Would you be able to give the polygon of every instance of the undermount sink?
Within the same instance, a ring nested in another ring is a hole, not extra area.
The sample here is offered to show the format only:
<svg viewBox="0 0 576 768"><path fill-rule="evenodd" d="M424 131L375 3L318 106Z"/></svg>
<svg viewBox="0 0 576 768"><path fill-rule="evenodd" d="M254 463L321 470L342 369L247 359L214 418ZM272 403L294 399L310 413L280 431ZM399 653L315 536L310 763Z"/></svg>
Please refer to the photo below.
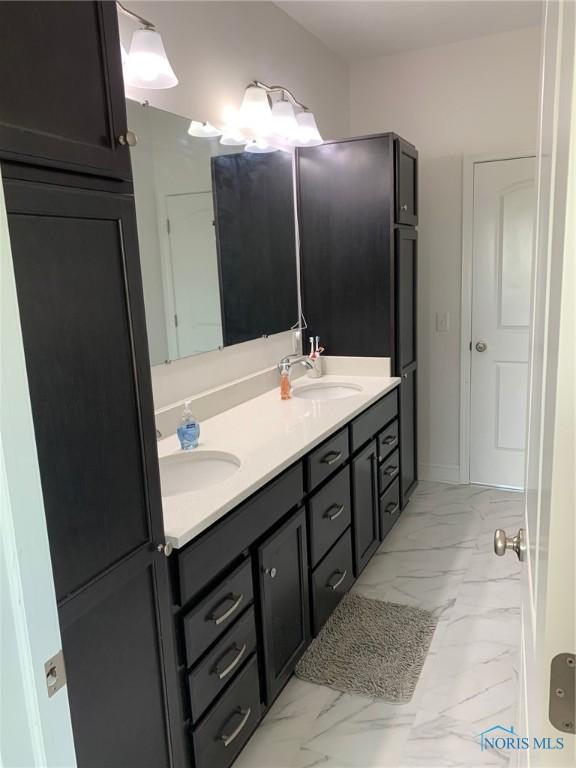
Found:
<svg viewBox="0 0 576 768"><path fill-rule="evenodd" d="M356 384L343 382L331 382L329 383L317 383L293 387L292 393L293 397L312 400L330 400L344 398L356 395L362 391L362 387Z"/></svg>
<svg viewBox="0 0 576 768"><path fill-rule="evenodd" d="M223 482L236 473L240 466L241 462L235 455L229 453L217 451L192 449L192 450L169 455L160 459L160 472L162 491L162 496L167 497L202 489L217 483Z"/></svg>

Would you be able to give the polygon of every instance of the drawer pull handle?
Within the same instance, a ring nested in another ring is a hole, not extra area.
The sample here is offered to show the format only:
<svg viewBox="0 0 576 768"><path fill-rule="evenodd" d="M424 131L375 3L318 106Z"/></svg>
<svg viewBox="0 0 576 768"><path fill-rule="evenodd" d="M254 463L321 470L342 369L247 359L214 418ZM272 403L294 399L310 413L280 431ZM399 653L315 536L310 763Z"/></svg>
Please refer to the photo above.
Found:
<svg viewBox="0 0 576 768"><path fill-rule="evenodd" d="M219 625L231 616L238 608L242 602L244 597L243 594L236 596L232 594L228 594L224 599L217 607L218 608L224 603L230 600L234 601L230 608L221 615L217 615L216 612L213 612L207 617L217 625Z"/></svg>
<svg viewBox="0 0 576 768"><path fill-rule="evenodd" d="M398 510L399 508L399 504L394 502L392 502L387 505L386 504L385 511L386 513L391 515L395 514Z"/></svg>
<svg viewBox="0 0 576 768"><path fill-rule="evenodd" d="M398 467L393 465L388 465L384 470L384 474L389 476L389 477L393 478L397 476L399 472L399 468Z"/></svg>
<svg viewBox="0 0 576 768"><path fill-rule="evenodd" d="M333 504L328 508L324 514L324 518L328 519L330 521L336 520L342 513L346 507L343 505ZM336 510L333 512L332 514L332 510Z"/></svg>
<svg viewBox="0 0 576 768"><path fill-rule="evenodd" d="M341 574L339 579L333 584L330 583L330 579L328 580L327 585L334 591L342 584L345 579L347 575L347 568L343 571L336 571L331 577L337 574Z"/></svg>
<svg viewBox="0 0 576 768"><path fill-rule="evenodd" d="M392 445L396 443L398 438L394 435L389 435L381 442L386 445Z"/></svg>
<svg viewBox="0 0 576 768"><path fill-rule="evenodd" d="M220 680L222 680L228 676L239 664L246 652L247 648L245 643L240 649L236 643L230 647L216 663L212 671L212 673L217 675ZM228 666L221 670L218 667L223 658L227 655L230 650L236 650L238 653Z"/></svg>
<svg viewBox="0 0 576 768"><path fill-rule="evenodd" d="M226 732L222 732L218 739L224 743L224 747L228 747L242 731L251 715L251 709L249 706L245 711L239 706L234 712L232 716L241 715L242 719L238 725L230 734L226 734Z"/></svg>
<svg viewBox="0 0 576 768"><path fill-rule="evenodd" d="M326 464L330 466L334 464L339 461L342 457L342 452L331 451L325 455L321 458L321 462Z"/></svg>

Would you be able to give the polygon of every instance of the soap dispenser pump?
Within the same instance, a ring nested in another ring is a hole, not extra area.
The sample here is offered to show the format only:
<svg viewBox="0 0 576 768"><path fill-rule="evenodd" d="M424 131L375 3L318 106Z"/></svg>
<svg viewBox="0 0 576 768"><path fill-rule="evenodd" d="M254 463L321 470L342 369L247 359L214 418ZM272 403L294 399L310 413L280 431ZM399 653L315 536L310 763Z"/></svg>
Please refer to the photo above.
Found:
<svg viewBox="0 0 576 768"><path fill-rule="evenodd" d="M197 447L200 433L200 425L198 421L193 415L191 409L191 400L186 400L180 424L177 429L178 436L182 450L189 450Z"/></svg>

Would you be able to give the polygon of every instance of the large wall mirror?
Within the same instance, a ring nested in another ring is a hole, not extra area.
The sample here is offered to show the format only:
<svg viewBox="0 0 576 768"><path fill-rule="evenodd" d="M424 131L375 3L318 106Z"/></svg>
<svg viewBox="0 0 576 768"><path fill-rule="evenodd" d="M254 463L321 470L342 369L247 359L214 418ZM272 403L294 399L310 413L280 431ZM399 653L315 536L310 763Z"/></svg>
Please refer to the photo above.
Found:
<svg viewBox="0 0 576 768"><path fill-rule="evenodd" d="M217 138L199 138L188 135L190 119L127 100L128 123L139 139L131 153L151 364L154 365L288 330L298 322L298 310L294 212L291 154L279 151L262 154L246 153L242 146L223 146Z"/></svg>

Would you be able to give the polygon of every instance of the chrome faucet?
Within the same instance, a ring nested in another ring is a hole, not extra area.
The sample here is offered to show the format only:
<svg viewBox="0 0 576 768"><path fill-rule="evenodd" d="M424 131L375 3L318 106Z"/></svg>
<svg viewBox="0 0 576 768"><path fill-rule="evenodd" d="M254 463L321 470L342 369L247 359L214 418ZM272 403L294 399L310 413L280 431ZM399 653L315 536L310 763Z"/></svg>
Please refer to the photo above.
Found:
<svg viewBox="0 0 576 768"><path fill-rule="evenodd" d="M312 362L306 355L290 354L286 356L279 362L278 367L281 373L286 373L290 376L292 367L297 364L301 364L310 369L315 368Z"/></svg>

